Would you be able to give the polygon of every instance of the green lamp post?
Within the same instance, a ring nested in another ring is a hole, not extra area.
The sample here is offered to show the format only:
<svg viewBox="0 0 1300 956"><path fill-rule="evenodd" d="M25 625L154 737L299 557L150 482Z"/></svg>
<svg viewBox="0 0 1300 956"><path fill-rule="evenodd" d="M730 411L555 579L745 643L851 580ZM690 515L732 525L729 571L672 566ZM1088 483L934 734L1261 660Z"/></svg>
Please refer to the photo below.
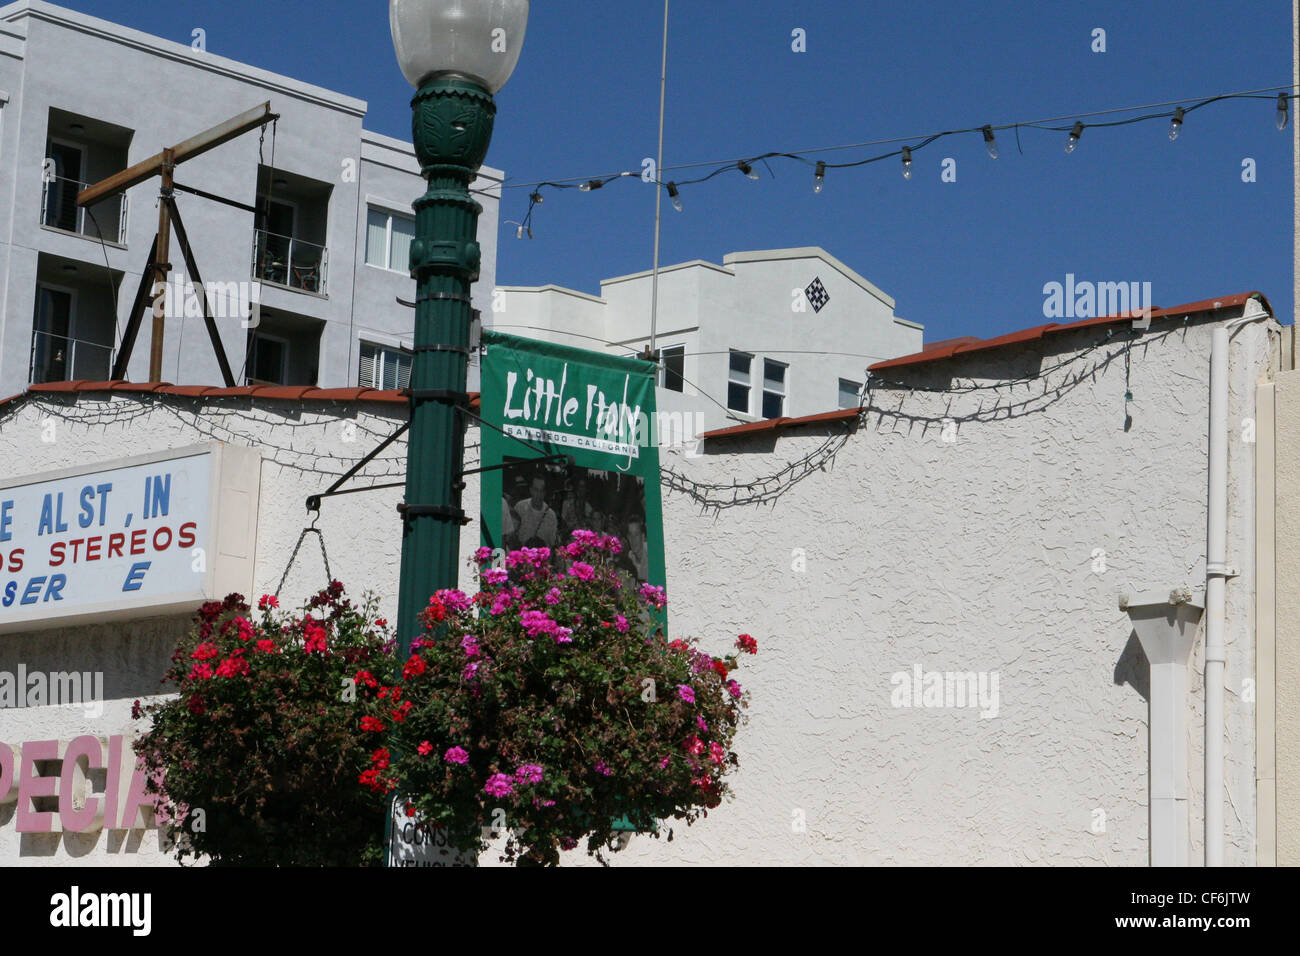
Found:
<svg viewBox="0 0 1300 956"><path fill-rule="evenodd" d="M476 237L481 205L470 196L469 185L487 155L496 111L493 95L505 85L519 60L529 13L529 0L390 0L390 25L397 58L405 77L418 90L413 101L413 141L428 189L414 204L416 223L409 265L417 286L405 503L400 507L404 524L399 594L398 644L404 660L421 628L420 613L436 590L457 587L461 527L467 521L461 508L463 445L463 425L456 406L465 403L472 312L471 285L479 277L480 249Z"/></svg>

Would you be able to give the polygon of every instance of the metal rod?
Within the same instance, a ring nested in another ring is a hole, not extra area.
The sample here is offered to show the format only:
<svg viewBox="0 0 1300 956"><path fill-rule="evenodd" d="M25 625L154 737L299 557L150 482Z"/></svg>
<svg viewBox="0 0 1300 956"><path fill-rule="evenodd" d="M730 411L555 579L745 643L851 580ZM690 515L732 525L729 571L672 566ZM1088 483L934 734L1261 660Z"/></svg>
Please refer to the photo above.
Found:
<svg viewBox="0 0 1300 956"><path fill-rule="evenodd" d="M207 296L206 290L184 228L177 205L173 196L166 200L189 275L197 289L201 301L204 320L226 387L233 388L236 384Z"/></svg>
<svg viewBox="0 0 1300 956"><path fill-rule="evenodd" d="M656 349L658 292L660 253L661 219L663 189L656 184L656 201L652 285L652 308L648 350L652 355ZM665 0L664 7L663 49L662 56L657 164L655 170L656 180L660 179L663 163L663 145L666 96L666 81L668 46L669 0Z"/></svg>
<svg viewBox="0 0 1300 956"><path fill-rule="evenodd" d="M319 502L322 498L334 496L340 493L339 488L395 441L407 432L411 425L409 421L401 426L391 435L359 461L323 493L317 495L309 496L307 500L307 509L315 511L319 510ZM312 501L315 501L317 506L313 508ZM367 488L358 490L371 490Z"/></svg>
<svg viewBox="0 0 1300 956"><path fill-rule="evenodd" d="M174 189L249 212L256 215L258 211L256 207L192 187L187 186L177 183L173 183Z"/></svg>

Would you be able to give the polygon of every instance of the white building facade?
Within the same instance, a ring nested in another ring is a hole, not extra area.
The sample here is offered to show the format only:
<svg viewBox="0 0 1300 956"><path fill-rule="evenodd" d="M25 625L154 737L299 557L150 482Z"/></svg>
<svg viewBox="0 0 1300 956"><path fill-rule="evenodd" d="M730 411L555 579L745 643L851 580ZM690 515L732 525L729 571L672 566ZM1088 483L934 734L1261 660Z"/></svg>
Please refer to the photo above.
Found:
<svg viewBox="0 0 1300 956"><path fill-rule="evenodd" d="M656 344L663 365L657 399L661 411L694 413L706 430L731 423L807 415L838 407L857 407L868 364L921 350L923 326L894 315L895 300L822 248L809 248L728 253L721 266L700 260L664 267L659 274ZM639 353L649 345L653 274L646 272L603 280L599 297L560 287L499 287L485 325L513 334L619 354Z"/></svg>
<svg viewBox="0 0 1300 956"><path fill-rule="evenodd" d="M737 739L736 797L669 842L636 837L614 864L1041 864L1144 865L1156 857L1152 828L1173 826L1186 864L1204 859L1204 621L1189 631L1181 682L1160 683L1120 596L1200 590L1206 579L1209 359L1213 330L1247 317L1232 339L1228 367L1228 559L1236 574L1227 584L1223 802L1225 863L1245 867L1272 859L1273 835L1260 830L1275 732L1266 705L1275 649L1260 636L1256 543L1274 536L1255 488L1272 464L1255 445L1256 390L1269 387L1290 358L1260 296L1246 294L1154 313L1149 331L1102 319L924 352L877 365L867 408L734 427L705 440L702 455L662 450L670 628L721 654L741 632L756 636L760 651L737 674L754 701ZM407 419L402 394L351 389L217 389L84 383L41 385L0 406L0 458L38 476L125 467L122 458L224 455L205 472L230 500L212 505L235 532L219 549L223 568L252 596L276 590L306 521L305 498L320 492ZM92 609L90 619L19 623L0 632L0 675L72 670L104 675L100 710L21 705L3 714L12 764L60 781L68 746L79 738L128 741L141 728L130 717L132 700L150 701L188 617L171 607L132 607L129 594L113 610ZM170 857L147 818L120 800L114 822L34 833L30 819L42 806L30 780L0 793L0 863L14 865L167 865ZM319 518L333 572L354 593L373 588L392 617L400 552L399 488L328 498ZM325 570L309 541L285 584L281 605L290 608L323 586ZM399 439L361 473L357 485L400 480L407 450ZM0 508L29 482L10 464L0 480ZM1177 715L1180 731L1166 740L1151 711ZM460 541L465 559L479 541L467 530ZM470 474L464 500L471 509L479 486ZM591 862L577 850L565 862Z"/></svg>
<svg viewBox="0 0 1300 956"><path fill-rule="evenodd" d="M0 8L0 195L8 200L0 207L0 394L14 394L44 381L108 379L157 226L157 177L83 211L75 203L80 190L268 100L278 124L248 133L176 168L176 183L235 201L240 209L178 190L177 200L237 384L404 387L414 312L396 300L414 298L406 259L414 222L411 204L425 189L411 144L365 130L366 102L208 53L197 38L192 46L164 40L37 0L20 0ZM222 381L196 297L187 296L184 259L174 236L170 256L173 278L165 303L163 380L208 383ZM482 289L491 289L495 274L499 172L485 167L474 185L481 205ZM124 377L137 383L148 378L152 309L147 310Z"/></svg>

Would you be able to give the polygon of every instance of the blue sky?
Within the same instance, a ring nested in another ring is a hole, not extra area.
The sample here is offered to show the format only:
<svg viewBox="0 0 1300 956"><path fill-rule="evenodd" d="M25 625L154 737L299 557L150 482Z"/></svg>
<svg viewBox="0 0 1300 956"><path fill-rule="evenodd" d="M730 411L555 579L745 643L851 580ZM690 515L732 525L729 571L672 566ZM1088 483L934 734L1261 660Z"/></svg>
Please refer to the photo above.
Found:
<svg viewBox="0 0 1300 956"><path fill-rule="evenodd" d="M1178 142L1169 142L1167 120L1086 132L1075 154L1064 154L1065 133L1026 130L999 133L1001 159L988 160L979 134L949 137L916 154L914 178L904 181L897 160L829 173L824 193L815 196L810 168L776 159L757 184L734 171L682 192L685 213L665 203L662 261L720 260L729 251L820 245L897 299L897 314L925 324L927 342L965 334L985 336L1043 323L1044 284L1066 280L1150 282L1156 306L1168 306L1253 289L1265 293L1285 323L1293 315L1293 164L1291 131L1277 132L1272 102L1245 100L1210 105L1189 115ZM1290 0L1031 3L1020 0L909 0L903 3L676 1L672 10L665 165L731 160L775 150L812 153L812 148L1045 118L1285 85L1292 81ZM505 170L513 184L638 170L656 148L662 2L535 3L519 68L503 93L489 164ZM66 0L76 9L188 44L194 27L206 29L209 51L360 97L370 103L369 129L409 139L409 90L393 59L385 3L374 0L182 0L164 5L140 0ZM629 179L592 193L550 193L534 217L534 240L516 241L512 225L501 230L498 283L517 285L554 283L598 294L600 279L650 268L655 187ZM507 189L501 218L521 220L529 189ZM831 162L865 158L877 149L829 153ZM957 182L940 182L941 161L956 160ZM1106 53L1091 51L1095 28L1106 30ZM791 50L794 29L806 30L806 53ZM1242 162L1254 159L1257 182L1242 182Z"/></svg>

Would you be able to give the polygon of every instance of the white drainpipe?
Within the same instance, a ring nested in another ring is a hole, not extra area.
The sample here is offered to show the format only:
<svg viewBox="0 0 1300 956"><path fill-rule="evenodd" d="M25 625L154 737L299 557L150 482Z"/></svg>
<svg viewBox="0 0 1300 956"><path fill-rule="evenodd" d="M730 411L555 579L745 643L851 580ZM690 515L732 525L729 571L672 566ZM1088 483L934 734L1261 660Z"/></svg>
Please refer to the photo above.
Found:
<svg viewBox="0 0 1300 956"><path fill-rule="evenodd" d="M1227 526L1229 358L1230 332L1247 323L1270 318L1257 299L1250 299L1243 317L1213 330L1210 364L1209 477L1208 493L1205 608L1206 627L1205 650L1205 778L1204 837L1206 866L1222 866L1224 862L1224 751L1225 723L1224 706L1226 650L1224 639L1226 616L1226 582L1238 573L1227 566Z"/></svg>

